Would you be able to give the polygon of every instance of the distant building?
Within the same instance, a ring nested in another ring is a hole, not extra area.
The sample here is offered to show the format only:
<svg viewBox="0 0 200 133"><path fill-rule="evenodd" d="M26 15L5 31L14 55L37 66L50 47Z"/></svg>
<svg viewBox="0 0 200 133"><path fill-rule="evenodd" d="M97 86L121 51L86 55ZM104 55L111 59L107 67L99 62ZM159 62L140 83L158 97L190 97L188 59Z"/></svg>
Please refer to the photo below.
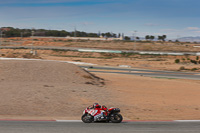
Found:
<svg viewBox="0 0 200 133"><path fill-rule="evenodd" d="M4 27L0 28L1 31L10 31L12 29L9 28Z"/></svg>
<svg viewBox="0 0 200 133"><path fill-rule="evenodd" d="M109 41L116 40L123 40L123 37L117 38L111 38L103 37L102 35L99 37L73 37L67 36L66 39L79 40L111 40Z"/></svg>

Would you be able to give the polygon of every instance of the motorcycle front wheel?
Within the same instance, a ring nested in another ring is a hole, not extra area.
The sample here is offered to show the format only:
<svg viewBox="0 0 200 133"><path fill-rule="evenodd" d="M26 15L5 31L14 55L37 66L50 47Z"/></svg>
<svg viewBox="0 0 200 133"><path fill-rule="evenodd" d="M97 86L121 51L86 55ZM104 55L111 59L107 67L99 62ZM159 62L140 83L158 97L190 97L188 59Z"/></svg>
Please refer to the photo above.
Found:
<svg viewBox="0 0 200 133"><path fill-rule="evenodd" d="M92 116L88 114L84 114L81 118L81 120L85 123L89 123L93 122L93 116Z"/></svg>
<svg viewBox="0 0 200 133"><path fill-rule="evenodd" d="M122 115L120 114L115 114L110 117L110 121L113 123L120 123L123 119Z"/></svg>

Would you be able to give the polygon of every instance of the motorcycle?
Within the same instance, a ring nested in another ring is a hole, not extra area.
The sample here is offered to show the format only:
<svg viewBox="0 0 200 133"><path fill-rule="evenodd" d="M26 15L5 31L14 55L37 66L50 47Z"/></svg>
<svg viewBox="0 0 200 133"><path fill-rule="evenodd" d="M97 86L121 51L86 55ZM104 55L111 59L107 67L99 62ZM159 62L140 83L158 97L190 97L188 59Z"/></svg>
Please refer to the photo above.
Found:
<svg viewBox="0 0 200 133"><path fill-rule="evenodd" d="M119 108L115 108L113 107L106 110L98 109L96 109L88 107L83 111L83 114L81 118L84 123L99 122L105 122L120 123L123 119L122 115L118 113L121 111L120 110Z"/></svg>

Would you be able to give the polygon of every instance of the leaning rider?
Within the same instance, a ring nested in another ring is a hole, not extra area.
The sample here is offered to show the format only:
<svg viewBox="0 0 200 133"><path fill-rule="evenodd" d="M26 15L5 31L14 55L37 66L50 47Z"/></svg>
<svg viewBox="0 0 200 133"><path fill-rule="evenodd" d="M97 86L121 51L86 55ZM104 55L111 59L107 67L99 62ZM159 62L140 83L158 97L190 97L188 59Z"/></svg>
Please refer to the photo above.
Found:
<svg viewBox="0 0 200 133"><path fill-rule="evenodd" d="M92 107L94 109L102 112L102 115L104 117L106 117L108 112L107 109L107 107L105 105L101 106L97 103L94 103ZM104 111L102 111L102 110L103 110Z"/></svg>

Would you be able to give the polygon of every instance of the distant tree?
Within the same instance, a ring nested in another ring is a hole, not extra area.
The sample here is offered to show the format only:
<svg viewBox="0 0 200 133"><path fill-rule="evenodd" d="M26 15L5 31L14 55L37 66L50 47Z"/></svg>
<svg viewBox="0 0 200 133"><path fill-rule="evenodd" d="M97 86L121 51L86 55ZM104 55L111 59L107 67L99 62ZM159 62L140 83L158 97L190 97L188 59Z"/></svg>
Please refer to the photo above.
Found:
<svg viewBox="0 0 200 133"><path fill-rule="evenodd" d="M163 36L158 36L158 40L166 41L164 40L168 37L165 35L161 35Z"/></svg>
<svg viewBox="0 0 200 133"><path fill-rule="evenodd" d="M88 37L98 37L98 34L94 33L88 33Z"/></svg>
<svg viewBox="0 0 200 133"><path fill-rule="evenodd" d="M112 37L112 34L110 32L106 32L108 33L105 33L105 36L109 38L110 37Z"/></svg>
<svg viewBox="0 0 200 133"><path fill-rule="evenodd" d="M165 35L164 36L163 34L162 39L164 42L167 37L166 35Z"/></svg>
<svg viewBox="0 0 200 133"><path fill-rule="evenodd" d="M156 39L155 38L155 37L151 35L149 38L152 40Z"/></svg>
<svg viewBox="0 0 200 133"><path fill-rule="evenodd" d="M166 41L164 40L168 37L165 35L161 35L163 36L158 36L158 40Z"/></svg>
<svg viewBox="0 0 200 133"><path fill-rule="evenodd" d="M145 37L146 40L149 40L150 38L149 34L148 36L147 34Z"/></svg>
<svg viewBox="0 0 200 133"><path fill-rule="evenodd" d="M162 36L158 36L158 40L162 40Z"/></svg>
<svg viewBox="0 0 200 133"><path fill-rule="evenodd" d="M127 36L125 36L124 39L126 40L130 40L131 38Z"/></svg>
<svg viewBox="0 0 200 133"><path fill-rule="evenodd" d="M140 37L136 37L136 40L140 40Z"/></svg>

